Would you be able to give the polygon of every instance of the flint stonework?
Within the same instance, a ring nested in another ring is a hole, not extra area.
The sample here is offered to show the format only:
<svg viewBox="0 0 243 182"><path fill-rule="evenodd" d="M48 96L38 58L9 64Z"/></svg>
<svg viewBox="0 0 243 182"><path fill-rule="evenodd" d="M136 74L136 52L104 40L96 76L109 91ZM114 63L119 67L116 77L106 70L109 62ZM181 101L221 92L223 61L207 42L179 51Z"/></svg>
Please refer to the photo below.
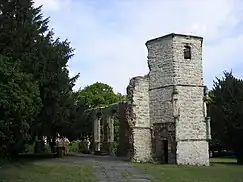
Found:
<svg viewBox="0 0 243 182"><path fill-rule="evenodd" d="M148 41L146 44L148 51L148 61L149 73L144 76L140 76L132 78L127 88L127 102L119 103L103 109L103 113L108 116L108 124L109 142L112 143L114 133L114 128L111 119L114 113L109 111L115 110L118 114L123 130L120 131L120 137L118 153L123 156L128 154L132 161L139 162L150 162L165 163L187 165L209 165L209 145L208 143L211 138L210 123L210 119L207 115L207 90L203 83L202 48L203 38L195 36L176 34L171 34ZM95 142L99 143L99 125L98 120L95 120L94 135Z"/></svg>
<svg viewBox="0 0 243 182"><path fill-rule="evenodd" d="M202 51L202 46L203 38L195 36L191 36L176 34L170 34L165 36L151 40L146 43L148 50L148 60L149 74L144 77L136 77L132 79L135 84L132 98L134 105L133 111L136 116L134 128L134 138L135 158L139 161L147 161L152 159L154 162L196 165L209 165L209 154L208 141L210 138L210 119L206 114L206 105L204 100L205 96L205 88L203 84ZM140 130L136 129L136 126L140 126ZM149 114L144 111L149 109ZM141 136L145 136L141 140ZM149 129L145 130L146 126Z"/></svg>

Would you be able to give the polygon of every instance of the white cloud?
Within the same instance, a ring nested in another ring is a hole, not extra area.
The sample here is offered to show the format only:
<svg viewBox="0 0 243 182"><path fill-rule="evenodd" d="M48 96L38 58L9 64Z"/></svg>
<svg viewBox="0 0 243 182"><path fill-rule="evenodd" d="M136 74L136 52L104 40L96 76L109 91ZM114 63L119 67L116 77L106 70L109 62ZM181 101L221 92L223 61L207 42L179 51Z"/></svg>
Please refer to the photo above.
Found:
<svg viewBox="0 0 243 182"><path fill-rule="evenodd" d="M117 92L124 92L130 78L137 75L145 75L148 71L146 58L147 52L144 43L149 39L173 32L178 33L195 34L204 37L204 72L206 84L210 86L213 78L221 74L224 69L229 70L243 64L240 58L243 57L243 46L242 42L243 38L243 33L234 36L236 26L243 22L242 3L240 0L156 0L135 0L111 1L108 3L98 1L70 1L52 0L45 1L41 1L50 13L45 15L51 16L51 26L53 26L56 34L62 38L68 38L76 49L75 56L70 63L70 67L72 74L80 72L81 76L77 83L77 88L98 81L104 82L113 86Z"/></svg>
<svg viewBox="0 0 243 182"><path fill-rule="evenodd" d="M66 3L70 3L70 0L34 0L35 4L34 2L34 5L37 6L43 5L43 10L48 11L56 11L61 10L59 9L66 7L64 6L68 4Z"/></svg>
<svg viewBox="0 0 243 182"><path fill-rule="evenodd" d="M43 5L43 8L49 10L58 10L60 6L60 1L58 0L35 0L35 4L36 6Z"/></svg>

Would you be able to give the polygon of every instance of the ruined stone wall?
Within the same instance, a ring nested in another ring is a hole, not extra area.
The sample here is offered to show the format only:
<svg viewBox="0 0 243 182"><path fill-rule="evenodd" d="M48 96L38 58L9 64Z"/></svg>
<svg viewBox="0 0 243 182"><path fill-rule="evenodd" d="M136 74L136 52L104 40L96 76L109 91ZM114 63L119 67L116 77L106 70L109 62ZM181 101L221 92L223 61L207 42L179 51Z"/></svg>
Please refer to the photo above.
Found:
<svg viewBox="0 0 243 182"><path fill-rule="evenodd" d="M127 102L122 102L124 103L119 103L118 110L116 111L118 111L117 115L119 120L119 140L116 155L119 157L129 157L130 159L130 148L134 145L130 142L132 142L131 137L132 137L131 134L130 130L131 130L130 126L128 122L129 121L127 116L127 112L128 104Z"/></svg>
<svg viewBox="0 0 243 182"><path fill-rule="evenodd" d="M195 86L203 86L203 75L202 54L202 38L189 36L188 37L184 36L175 36L172 38L173 42L173 55L172 62L173 60L174 78L174 82L175 84L179 84ZM191 48L191 59L184 59L184 46L190 46Z"/></svg>
<svg viewBox="0 0 243 182"><path fill-rule="evenodd" d="M207 131L204 112L204 93L203 78L202 55L202 38L194 37L178 36L173 37L173 56L175 75L175 84L177 85L178 93L178 103L180 110L180 117L177 126L177 131L176 135L177 141L177 163L180 164L203 165L209 165L209 155L207 137ZM183 49L186 45L191 47L191 59L184 59L184 54Z"/></svg>
<svg viewBox="0 0 243 182"><path fill-rule="evenodd" d="M177 163L180 164L205 165L209 165L209 151L207 137L207 131L205 119L203 113L203 87L192 87L194 88L186 87L179 87L178 90L179 94L179 99L178 103L180 108L180 118L177 125L177 131L176 135L177 141Z"/></svg>
<svg viewBox="0 0 243 182"><path fill-rule="evenodd" d="M165 162L166 156L168 164L169 163L200 165L208 165L209 163L207 135L207 125L205 121L204 107L204 103L203 99L204 95L203 77L202 70L202 38L193 36L188 36L176 34L171 34L148 41L146 45L148 49L149 81L150 118L153 127L152 134L152 141L153 145L152 149L153 153L153 157L155 161ZM191 58L184 58L184 52L185 46L190 47ZM167 149L168 156L165 155Z"/></svg>
<svg viewBox="0 0 243 182"><path fill-rule="evenodd" d="M84 116L87 122L92 122L93 126L93 140L92 142L94 147L93 148L94 152L97 153L99 152L103 154L113 154L114 148L113 148L115 144L114 141L114 124L115 120L119 120L120 126L119 134L118 149L118 155L124 157L128 156L129 150L131 147L131 145L129 141L130 135L130 125L128 124L127 115L126 117L128 104L127 102L120 102L118 103L114 103L107 107L102 107L94 108L86 110Z"/></svg>
<svg viewBox="0 0 243 182"><path fill-rule="evenodd" d="M140 161L145 162L151 161L151 133L149 111L150 111L149 106L149 93L148 91L149 87L149 83L148 76L143 76L145 77L136 77L132 79L131 80L127 90L128 90L129 105L130 111L134 117L132 119L132 126L133 146L132 146L134 151L133 152L132 160L138 162Z"/></svg>
<svg viewBox="0 0 243 182"><path fill-rule="evenodd" d="M150 42L146 43L148 50L148 63L150 71L149 74L149 86L150 108L150 112L151 124L153 127L153 157L154 161L163 163L166 162L165 155L164 156L165 147L168 148L168 163L175 163L175 150L173 150L175 147L175 125L173 115L172 100L172 96L174 80L174 71L172 61L171 59L173 55L173 44L172 39L170 37L162 39L164 41L157 40ZM168 146L164 146L164 141L168 141Z"/></svg>
<svg viewBox="0 0 243 182"><path fill-rule="evenodd" d="M148 56L149 76L149 83L150 81L149 89L152 90L157 88L163 87L167 85L171 85L174 81L173 82L174 76L174 71L172 62L171 58L173 55L173 47L172 40L169 36L168 38L164 38L163 41L157 40L159 41L154 41L150 43L148 41L146 44L148 51Z"/></svg>
<svg viewBox="0 0 243 182"><path fill-rule="evenodd" d="M209 118L207 117L205 105L205 87L203 86L202 57L202 38L194 36L188 36L177 34L169 34L169 35L148 41L146 45L148 49L148 58L149 74L145 76L141 76L132 78L127 88L127 92L128 102L121 104L115 105L117 111L122 125L121 135L125 137L124 142L120 140L120 146L119 150L122 156L129 154L131 160L138 162L147 162L152 160L156 162L165 163L200 165L209 165L209 154L208 139L210 139L210 131ZM190 47L190 58L184 58L185 53L184 49Z"/></svg>

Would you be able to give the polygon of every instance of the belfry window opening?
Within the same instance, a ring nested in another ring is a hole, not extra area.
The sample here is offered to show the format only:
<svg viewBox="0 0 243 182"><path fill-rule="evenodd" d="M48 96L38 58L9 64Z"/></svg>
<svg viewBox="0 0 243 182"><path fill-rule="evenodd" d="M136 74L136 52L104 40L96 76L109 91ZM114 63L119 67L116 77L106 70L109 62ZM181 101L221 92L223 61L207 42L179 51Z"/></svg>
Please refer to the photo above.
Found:
<svg viewBox="0 0 243 182"><path fill-rule="evenodd" d="M187 45L185 46L184 47L184 59L191 59L191 47Z"/></svg>

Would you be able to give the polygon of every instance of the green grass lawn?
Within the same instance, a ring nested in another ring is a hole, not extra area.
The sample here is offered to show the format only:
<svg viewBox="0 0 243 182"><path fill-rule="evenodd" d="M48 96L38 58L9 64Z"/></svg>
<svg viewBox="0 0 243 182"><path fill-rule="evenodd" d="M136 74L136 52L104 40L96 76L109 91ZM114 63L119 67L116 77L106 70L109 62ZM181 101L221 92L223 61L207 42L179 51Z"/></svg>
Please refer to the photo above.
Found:
<svg viewBox="0 0 243 182"><path fill-rule="evenodd" d="M154 178L154 182L243 182L243 166L241 166L234 163L237 162L233 159L212 159L211 162L212 162L210 167L181 166L171 165L163 165L141 164L135 164L135 166L150 173Z"/></svg>
<svg viewBox="0 0 243 182"><path fill-rule="evenodd" d="M45 159L39 159L25 158L15 162L11 164L7 163L0 165L0 182L93 182L97 181L93 167L86 164L80 164L68 163L60 162L59 159L51 158ZM212 159L211 162L212 162L210 167L181 166L173 165L165 165L143 164L133 164L138 168L147 172L154 178L154 182L243 182L243 166L236 165L234 159ZM127 173L122 174L124 179L130 179L128 178L134 174Z"/></svg>
<svg viewBox="0 0 243 182"><path fill-rule="evenodd" d="M49 159L47 160L43 160L23 162L16 162L12 164L6 164L1 166L0 171L0 182L95 182L96 180L92 166L84 165L77 165L61 163L54 160Z"/></svg>

